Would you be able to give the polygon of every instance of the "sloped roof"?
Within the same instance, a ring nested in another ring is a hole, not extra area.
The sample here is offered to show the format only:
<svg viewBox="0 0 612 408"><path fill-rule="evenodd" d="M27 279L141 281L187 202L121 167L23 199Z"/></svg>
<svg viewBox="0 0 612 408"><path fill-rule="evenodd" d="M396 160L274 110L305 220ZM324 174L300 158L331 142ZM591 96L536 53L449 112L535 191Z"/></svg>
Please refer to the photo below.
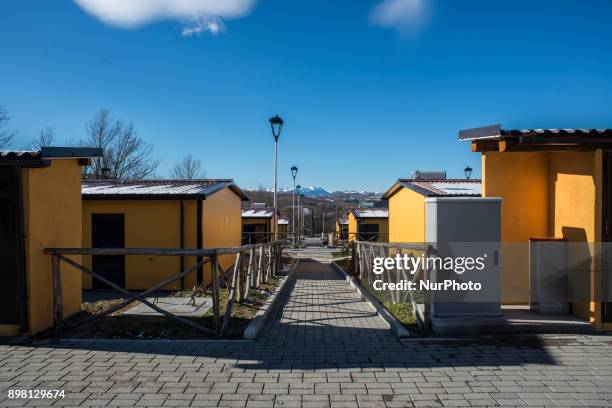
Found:
<svg viewBox="0 0 612 408"><path fill-rule="evenodd" d="M388 218L389 212L387 208L357 208L350 210L355 218Z"/></svg>
<svg viewBox="0 0 612 408"><path fill-rule="evenodd" d="M112 180L89 180L83 181L82 188L82 194L84 199L194 199L199 198L203 199L225 188L229 188L233 191L244 201L248 200L246 194L230 179L200 179L198 180L130 180L126 181Z"/></svg>
<svg viewBox="0 0 612 408"><path fill-rule="evenodd" d="M342 225L348 225L348 218L343 217L338 220L338 223Z"/></svg>
<svg viewBox="0 0 612 408"><path fill-rule="evenodd" d="M272 218L274 210L270 208L259 209L261 208L256 208L254 209L243 209L242 212L242 217L245 218Z"/></svg>
<svg viewBox="0 0 612 408"><path fill-rule="evenodd" d="M399 179L388 191L383 194L383 199L388 199L401 188L407 188L420 194L426 197L446 197L459 196L478 197L482 195L482 185L481 180L451 179L441 180L425 180Z"/></svg>
<svg viewBox="0 0 612 408"><path fill-rule="evenodd" d="M278 220L278 224L281 225L287 225L289 224L289 220L287 219L281 218Z"/></svg>
<svg viewBox="0 0 612 408"><path fill-rule="evenodd" d="M612 129L604 129L585 128L581 129L573 128L556 129L552 128L546 129L541 128L535 129L502 129L500 124L464 130L459 131L459 140L473 140L500 139L506 137L536 137L555 138L560 137L564 138L579 137L583 138L590 137L612 137Z"/></svg>
<svg viewBox="0 0 612 408"><path fill-rule="evenodd" d="M40 151L28 150L4 150L0 151L0 162L7 164L7 162L24 164L23 162L30 162L37 161L40 166L48 165L51 159L62 159L66 158L79 159L88 159L102 156L103 150L99 148L77 147L42 147Z"/></svg>

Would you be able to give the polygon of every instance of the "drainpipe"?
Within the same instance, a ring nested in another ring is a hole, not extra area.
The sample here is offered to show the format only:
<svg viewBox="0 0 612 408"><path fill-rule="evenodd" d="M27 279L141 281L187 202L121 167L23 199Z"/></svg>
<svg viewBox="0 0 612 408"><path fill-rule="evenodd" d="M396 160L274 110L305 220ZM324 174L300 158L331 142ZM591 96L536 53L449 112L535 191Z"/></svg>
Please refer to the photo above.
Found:
<svg viewBox="0 0 612 408"><path fill-rule="evenodd" d="M197 238L197 248L202 250L203 244L202 219L203 210L202 205L202 199L197 199L197 214L196 218ZM197 271L197 284L200 285L203 283L203 266L200 266ZM197 260L198 263L202 261L202 257L198 255ZM214 277L214 271L213 274Z"/></svg>
<svg viewBox="0 0 612 408"><path fill-rule="evenodd" d="M184 250L184 201L180 199L180 248ZM182 254L180 257L180 271L184 271L184 257ZM180 280L180 289L183 290L185 289L185 277L183 276Z"/></svg>

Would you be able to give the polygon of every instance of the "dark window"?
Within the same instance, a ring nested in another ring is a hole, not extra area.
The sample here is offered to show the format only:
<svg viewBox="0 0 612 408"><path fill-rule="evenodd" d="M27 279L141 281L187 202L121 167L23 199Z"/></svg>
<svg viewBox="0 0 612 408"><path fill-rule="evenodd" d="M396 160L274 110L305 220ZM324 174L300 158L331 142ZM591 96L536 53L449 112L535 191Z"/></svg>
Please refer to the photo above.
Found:
<svg viewBox="0 0 612 408"><path fill-rule="evenodd" d="M361 241L378 241L379 229L379 224L358 224L358 235L359 235L358 239Z"/></svg>

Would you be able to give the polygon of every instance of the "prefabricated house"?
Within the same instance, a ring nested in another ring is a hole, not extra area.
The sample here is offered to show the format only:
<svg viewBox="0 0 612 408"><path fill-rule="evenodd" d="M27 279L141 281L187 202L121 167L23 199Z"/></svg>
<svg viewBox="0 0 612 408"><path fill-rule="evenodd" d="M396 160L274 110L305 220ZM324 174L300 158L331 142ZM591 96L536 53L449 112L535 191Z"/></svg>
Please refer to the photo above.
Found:
<svg viewBox="0 0 612 408"><path fill-rule="evenodd" d="M388 220L389 212L387 208L356 208L349 211L347 216L348 224L348 240L353 241L356 239L360 241L381 242L389 242L389 224Z"/></svg>
<svg viewBox="0 0 612 408"><path fill-rule="evenodd" d="M83 236L82 246L96 248L203 248L236 247L241 245L241 203L249 198L231 179L203 179L199 180L144 180L124 181L110 180L84 181L82 185L83 209L82 226ZM114 283L129 289L146 289L196 263L195 257L153 256L85 256L84 264ZM210 263L180 281L176 281L164 289L171 290L190 288L197 284L208 284L211 280ZM89 289L104 289L107 285L86 275L83 279L83 287ZM232 265L234 256L219 256L219 262L224 271Z"/></svg>
<svg viewBox="0 0 612 408"><path fill-rule="evenodd" d="M81 230L81 188L82 166L88 165L91 158L102 155L101 149L55 147L43 148L39 151L0 151L0 335L34 334L53 326L53 286L50 256L44 253L45 248L60 247L81 247ZM64 317L81 310L81 273L62 265L62 291L64 295ZM81 257L72 257L77 261Z"/></svg>
<svg viewBox="0 0 612 408"><path fill-rule="evenodd" d="M389 190L383 194L383 199L388 200L389 216L389 242L414 243L427 243L426 230L426 199L434 197L481 197L481 180L443 179L398 179Z"/></svg>
<svg viewBox="0 0 612 408"><path fill-rule="evenodd" d="M557 282L568 282L568 273L573 276L569 290L580 284L585 288L587 297L571 302L571 313L601 328L612 329L612 279L610 275L608 242L612 242L612 231L609 220L612 215L612 154L609 150L612 146L612 129L540 129L506 130L497 125L461 131L458 139L470 141L472 151L482 153L483 197L501 197L503 201L501 228L505 249L502 260L502 300L507 303L526 304L530 302L530 266L534 254L530 252L529 240L563 240L566 244L565 264L555 271Z"/></svg>
<svg viewBox="0 0 612 408"><path fill-rule="evenodd" d="M283 240L288 239L290 238L289 229L289 225L290 223L288 219L280 218L278 220L278 239Z"/></svg>
<svg viewBox="0 0 612 408"><path fill-rule="evenodd" d="M256 206L255 208L245 209L242 210L242 244L245 245L269 242L273 239L273 229L272 231L274 209Z"/></svg>

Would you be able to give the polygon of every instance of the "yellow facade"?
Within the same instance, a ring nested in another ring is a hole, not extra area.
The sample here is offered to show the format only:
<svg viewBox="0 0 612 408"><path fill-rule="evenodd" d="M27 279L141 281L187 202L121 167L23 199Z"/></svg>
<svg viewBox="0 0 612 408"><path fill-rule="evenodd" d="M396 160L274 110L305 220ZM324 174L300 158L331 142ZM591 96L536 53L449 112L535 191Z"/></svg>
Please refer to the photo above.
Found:
<svg viewBox="0 0 612 408"><path fill-rule="evenodd" d="M51 266L51 256L44 254L44 248L61 247L81 247L81 167L76 159L52 159L50 167L23 169L24 221L26 242L25 246L28 305L28 321L30 334L34 334L53 326L53 286ZM62 289L65 318L81 310L81 281L80 272L62 263ZM79 263L80 256L70 257Z"/></svg>
<svg viewBox="0 0 612 408"><path fill-rule="evenodd" d="M183 248L197 248L197 200L120 199L112 200L85 199L83 203L83 247L92 247L92 214L124 214L125 246L140 248L181 248L181 203L183 207ZM232 247L240 247L241 222L241 198L229 188L225 188L202 200L202 238L203 248ZM153 286L162 280L180 272L181 257L151 256L125 256L125 283L127 289L145 289ZM235 257L226 255L219 258L221 267L226 270L232 265ZM196 284L196 272L185 277L185 288L190 288ZM204 283L208 284L211 280L210 265L204 267ZM184 269L196 263L195 257L183 257ZM170 290L179 290L181 282L177 280L163 289ZM83 287L87 289L92 287L91 277L83 276ZM91 257L84 258L84 266L91 267Z"/></svg>
<svg viewBox="0 0 612 408"><path fill-rule="evenodd" d="M504 243L502 265L502 302L507 303L529 303L529 258L527 242L531 238L549 237L562 238L568 242L568 259L570 267L578 268L576 272L590 274L586 279L590 281L593 298L600 283L594 273L600 261L594 242L601 242L603 174L603 155L601 149L584 151L569 151L509 152L487 151L482 153L483 187L483 196L502 197L502 239ZM601 322L601 305L597 302L585 302L572 303L572 310L575 315L595 323ZM578 259L591 259L590 264L579 263Z"/></svg>
<svg viewBox="0 0 612 408"><path fill-rule="evenodd" d="M425 196L406 188L400 188L388 199L389 211L389 241L397 243L423 243L426 241L425 232L426 219L425 210Z"/></svg>

